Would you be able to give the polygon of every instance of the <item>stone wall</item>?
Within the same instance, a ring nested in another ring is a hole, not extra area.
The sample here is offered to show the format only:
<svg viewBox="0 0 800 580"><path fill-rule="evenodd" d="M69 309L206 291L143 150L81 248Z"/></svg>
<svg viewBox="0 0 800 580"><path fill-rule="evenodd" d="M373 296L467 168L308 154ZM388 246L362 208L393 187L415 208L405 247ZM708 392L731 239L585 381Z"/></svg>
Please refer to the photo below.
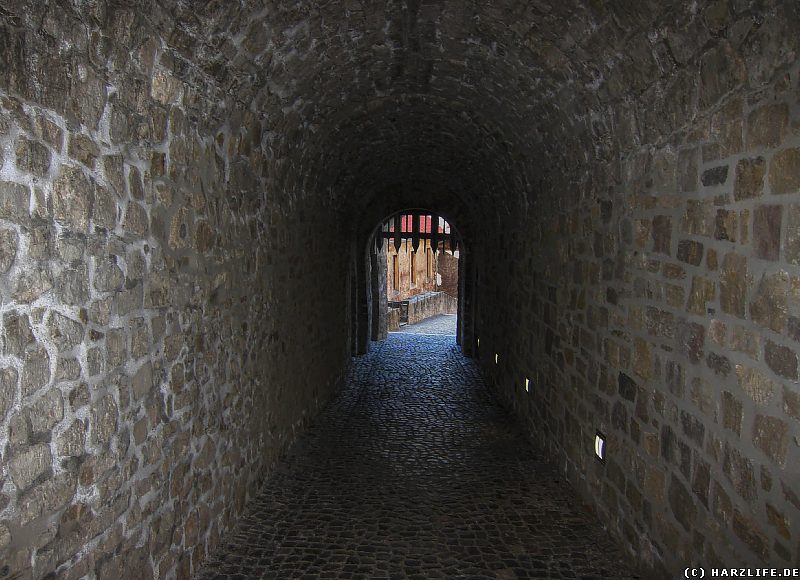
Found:
<svg viewBox="0 0 800 580"><path fill-rule="evenodd" d="M444 292L455 298L458 298L459 275L459 258L451 253L444 251L438 254L437 261L439 279L440 283L437 288L438 291Z"/></svg>
<svg viewBox="0 0 800 580"><path fill-rule="evenodd" d="M414 324L434 316L442 314L456 314L458 307L458 303L456 299L443 292L426 292L426 293L413 296L408 299L408 324ZM394 331L400 329L400 308L389 308L388 331Z"/></svg>
<svg viewBox="0 0 800 580"><path fill-rule="evenodd" d="M782 0L451 2L332 0L328 2L0 1L0 558L8 575L125 576L126 570L185 578L230 525L291 435L330 396L354 349L370 336L366 245L376 222L396 211L424 206L458 224L464 243L463 337L478 332L482 365L500 393L529 422L532 436L645 568L679 574L689 563L798 563L800 511L798 463L798 175L798 38L800 4ZM609 460L604 466L593 460L591 440L598 427L609 435Z"/></svg>
<svg viewBox="0 0 800 580"><path fill-rule="evenodd" d="M266 117L245 109L202 58L190 32L156 2L127 7L97 1L73 10L71 3L4 2L0 15L0 461L0 577L113 578L186 577L227 532L285 444L336 388L348 361L346 258L314 239L320 229L339 236L336 221L319 198L286 191L262 140Z"/></svg>
<svg viewBox="0 0 800 580"><path fill-rule="evenodd" d="M718 1L680 22L651 27L651 41L630 53L631 62L650 63L621 73L642 91L591 112L595 153L586 164L566 161L564 174L552 171L542 182L542 196L525 217L508 217L503 243L482 261L479 335L481 363L501 396L527 421L533 438L555 461L613 535L621 539L651 577L674 577L687 566L796 566L800 563L800 394L797 377L800 342L800 70L796 64L798 15L788 2L764 10L739 12ZM608 458L605 466L593 458L593 439L597 428L608 436ZM639 83L648 66L662 68L660 81Z"/></svg>
<svg viewBox="0 0 800 580"><path fill-rule="evenodd" d="M428 240L421 240L418 251L414 254L410 240L405 240L402 245L400 251L396 252L393 244L388 246L388 250L385 254L387 262L387 274L386 289L388 300L393 301L406 300L410 297L428 292L435 291L438 257L433 257ZM413 283L411 274L412 256L414 256L415 274ZM398 279L395 280L394 262L397 258L397 271ZM433 261L430 265L432 276L428 276L428 260Z"/></svg>

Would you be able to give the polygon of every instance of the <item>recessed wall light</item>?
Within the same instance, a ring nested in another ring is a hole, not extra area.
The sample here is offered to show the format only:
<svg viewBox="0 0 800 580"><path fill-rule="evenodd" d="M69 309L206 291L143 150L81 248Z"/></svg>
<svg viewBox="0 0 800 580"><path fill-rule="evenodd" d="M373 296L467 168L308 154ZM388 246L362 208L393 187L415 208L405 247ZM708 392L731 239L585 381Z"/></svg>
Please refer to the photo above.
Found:
<svg viewBox="0 0 800 580"><path fill-rule="evenodd" d="M477 338L477 346L479 349L480 345L480 338Z"/></svg>
<svg viewBox="0 0 800 580"><path fill-rule="evenodd" d="M498 364L499 358L499 354L496 353L495 356L495 364Z"/></svg>
<svg viewBox="0 0 800 580"><path fill-rule="evenodd" d="M599 429L596 433L594 441L594 452L596 457L601 463L605 463L606 451L605 436Z"/></svg>
<svg viewBox="0 0 800 580"><path fill-rule="evenodd" d="M526 378L525 381L525 388L526 392L529 392L529 386L530 382L529 378Z"/></svg>

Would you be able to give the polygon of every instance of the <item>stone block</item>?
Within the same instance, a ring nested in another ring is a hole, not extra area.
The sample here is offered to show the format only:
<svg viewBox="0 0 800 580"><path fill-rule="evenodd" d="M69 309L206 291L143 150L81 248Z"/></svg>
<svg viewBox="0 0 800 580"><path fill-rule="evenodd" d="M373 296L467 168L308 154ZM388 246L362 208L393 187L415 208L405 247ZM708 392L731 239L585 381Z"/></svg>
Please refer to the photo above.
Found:
<svg viewBox="0 0 800 580"><path fill-rule="evenodd" d="M770 554L769 543L767 537L754 521L743 514L735 508L732 526L734 532L739 539L747 545L758 558L763 562L767 562Z"/></svg>
<svg viewBox="0 0 800 580"><path fill-rule="evenodd" d="M734 243L738 238L739 230L739 214L735 211L731 211L724 209L718 209L714 221L714 239L719 240L726 240Z"/></svg>
<svg viewBox="0 0 800 580"><path fill-rule="evenodd" d="M130 195L134 200L141 201L145 200L145 191L142 179L141 173L137 167L131 166L129 169L128 186Z"/></svg>
<svg viewBox="0 0 800 580"><path fill-rule="evenodd" d="M93 210L93 223L95 227L99 227L108 230L112 230L116 227L119 211L117 195L110 189L97 185Z"/></svg>
<svg viewBox="0 0 800 580"><path fill-rule="evenodd" d="M716 287L714 282L706 278L698 276L693 276L687 308L688 312L693 314L702 315L706 314L706 304L714 300Z"/></svg>
<svg viewBox="0 0 800 580"><path fill-rule="evenodd" d="M153 370L151 362L147 362L141 366L132 379L132 388L135 399L140 400L149 394L153 390L154 384Z"/></svg>
<svg viewBox="0 0 800 580"><path fill-rule="evenodd" d="M777 385L771 380L762 374L755 370L741 365L736 365L736 373L739 385L742 390L747 393L754 402L759 405L766 405L777 391Z"/></svg>
<svg viewBox="0 0 800 580"><path fill-rule="evenodd" d="M744 116L742 98L728 98L724 103L721 108L712 115L710 127L710 137L714 142L703 147L703 162L721 159L740 153L743 149L743 120Z"/></svg>
<svg viewBox="0 0 800 580"><path fill-rule="evenodd" d="M106 361L109 368L112 369L120 367L127 359L127 336L125 330L120 328L108 330L106 334Z"/></svg>
<svg viewBox="0 0 800 580"><path fill-rule="evenodd" d="M616 429L624 433L627 433L628 425L628 412L625 406L620 400L614 403L612 410L611 419L612 426Z"/></svg>
<svg viewBox="0 0 800 580"><path fill-rule="evenodd" d="M783 466L786 462L786 454L789 444L789 428L785 421L777 417L771 417L767 415L757 415L753 424L753 444L777 464Z"/></svg>
<svg viewBox="0 0 800 580"><path fill-rule="evenodd" d="M800 264L800 205L790 205L788 210L785 249L784 253L786 261L792 264L796 265Z"/></svg>
<svg viewBox="0 0 800 580"><path fill-rule="evenodd" d="M800 420L800 391L795 385L792 389L783 385L783 409L786 414L792 418ZM2 414L0 414L0 418L2 418Z"/></svg>
<svg viewBox="0 0 800 580"><path fill-rule="evenodd" d="M701 200L689 199L686 203L686 209L683 216L682 223L682 231L689 234L708 237L712 237L714 233L715 222L714 217L714 209L711 200Z"/></svg>
<svg viewBox="0 0 800 580"><path fill-rule="evenodd" d="M668 491L668 495L669 505L674 516L684 529L688 531L693 530L696 513L696 507L693 499L691 495L680 480L672 473L670 480Z"/></svg>
<svg viewBox="0 0 800 580"><path fill-rule="evenodd" d="M74 134L70 136L68 150L69 156L90 169L94 169L99 155L99 148L95 142L87 136L82 134Z"/></svg>
<svg viewBox="0 0 800 580"><path fill-rule="evenodd" d="M702 358L705 338L705 329L701 324L685 321L679 321L676 330L675 345L677 351L688 357L691 362L697 362Z"/></svg>
<svg viewBox="0 0 800 580"><path fill-rule="evenodd" d="M35 344L35 339L28 315L14 311L9 311L4 314L3 319L3 328L4 332L3 353L21 357L28 347Z"/></svg>
<svg viewBox="0 0 800 580"><path fill-rule="evenodd" d="M757 148L774 148L781 144L787 133L789 121L789 111L787 105L783 103L762 106L748 114L747 125L747 148L751 150Z"/></svg>
<svg viewBox="0 0 800 580"><path fill-rule="evenodd" d="M726 443L725 445L723 459L723 472L730 481L741 498L749 502L756 498L757 489L755 476L752 463L750 459L743 455L735 448Z"/></svg>
<svg viewBox="0 0 800 580"><path fill-rule="evenodd" d="M692 481L692 491L702 504L707 508L709 504L709 492L711 477L709 464L706 462L698 459L695 464L695 469Z"/></svg>
<svg viewBox="0 0 800 580"><path fill-rule="evenodd" d="M791 540L791 526L789 521L785 514L781 512L770 503L766 503L767 521L771 526L775 528L777 533L786 540Z"/></svg>
<svg viewBox="0 0 800 580"><path fill-rule="evenodd" d="M786 325L787 311L787 297L789 286L788 276L786 272L778 272L774 274L764 274L753 294L753 299L750 304L750 312L752 320L764 327L779 333L783 333Z"/></svg>
<svg viewBox="0 0 800 580"><path fill-rule="evenodd" d="M766 163L763 157L740 159L737 165L734 187L734 197L736 201L753 198L761 196L763 192L764 178L766 171Z"/></svg>
<svg viewBox="0 0 800 580"><path fill-rule="evenodd" d="M661 215L654 218L652 224L653 251L659 253L671 255L671 239L672 229L671 218L668 216Z"/></svg>
<svg viewBox="0 0 800 580"><path fill-rule="evenodd" d="M124 159L122 155L105 155L103 158L103 166L107 182L118 197L123 197L125 193Z"/></svg>
<svg viewBox="0 0 800 580"><path fill-rule="evenodd" d="M106 395L93 405L91 426L92 436L92 442L98 444L105 444L109 442L116 431L118 416L118 408L116 403L111 395Z"/></svg>
<svg viewBox="0 0 800 580"><path fill-rule="evenodd" d="M22 396L25 397L30 395L37 391L49 383L50 379L50 357L46 350L42 348L38 348L27 351L24 356L21 380Z"/></svg>
<svg viewBox="0 0 800 580"><path fill-rule="evenodd" d="M9 462L9 472L12 480L19 491L25 491L35 482L47 474L51 472L52 464L52 459L49 444L38 444L20 451L15 454Z"/></svg>
<svg viewBox="0 0 800 580"><path fill-rule="evenodd" d="M80 376L81 370L79 361L75 357L58 358L55 379L56 382L70 381L77 380Z"/></svg>
<svg viewBox="0 0 800 580"><path fill-rule="evenodd" d="M125 282L125 277L116 260L113 256L103 259L98 259L95 264L94 283L95 289L101 292L107 292L121 290Z"/></svg>
<svg viewBox="0 0 800 580"><path fill-rule="evenodd" d="M720 305L723 312L734 315L740 318L745 318L745 308L748 282L747 267L747 261L745 257L734 253L729 253L724 256L720 285Z"/></svg>
<svg viewBox="0 0 800 580"><path fill-rule="evenodd" d="M721 185L725 183L727 179L729 169L727 165L722 165L707 170L702 173L701 180L702 184L707 187L711 187Z"/></svg>
<svg viewBox="0 0 800 580"><path fill-rule="evenodd" d="M22 224L28 223L30 216L30 201L31 197L30 190L27 186L12 182L0 181L0 219L7 219Z"/></svg>
<svg viewBox="0 0 800 580"><path fill-rule="evenodd" d="M743 416L743 410L742 403L731 393L727 391L723 391L721 395L721 403L722 423L723 427L732 431L738 435L741 435L741 427Z"/></svg>
<svg viewBox="0 0 800 580"><path fill-rule="evenodd" d="M753 237L755 253L758 258L775 261L779 259L781 237L782 207L774 205L761 205L755 208L753 219Z"/></svg>
<svg viewBox="0 0 800 580"><path fill-rule="evenodd" d="M741 59L727 41L723 41L715 47L709 50L700 58L700 105L704 108L709 107L714 104L722 97L746 79L746 69Z"/></svg>
<svg viewBox="0 0 800 580"><path fill-rule="evenodd" d="M644 487L645 495L654 502L663 502L666 498L665 489L666 491L666 474L663 469L655 465L647 466L644 481Z"/></svg>
<svg viewBox="0 0 800 580"><path fill-rule="evenodd" d="M680 261L688 263L694 266L699 266L703 258L704 245L702 243L691 240L681 240L678 244L677 257Z"/></svg>
<svg viewBox="0 0 800 580"><path fill-rule="evenodd" d="M731 364L728 357L710 351L706 357L706 363L709 369L710 369L717 375L725 377L731 372Z"/></svg>
<svg viewBox="0 0 800 580"><path fill-rule="evenodd" d="M85 264L79 264L75 266L64 268L58 275L55 282L54 292L60 301L66 305L77 306L85 304L89 298L89 293L87 268Z"/></svg>
<svg viewBox="0 0 800 580"><path fill-rule="evenodd" d="M61 391L57 389L51 389L28 407L22 411L27 416L33 433L41 433L49 436L50 430L62 420L64 416L64 406L63 397Z"/></svg>
<svg viewBox="0 0 800 580"><path fill-rule="evenodd" d="M11 543L13 538L11 533L7 526L0 524L0 550L3 550L8 547Z"/></svg>
<svg viewBox="0 0 800 580"><path fill-rule="evenodd" d="M52 191L54 219L68 228L77 232L87 232L92 213L92 208L94 203L95 185L79 167L64 167L57 179L53 183Z"/></svg>
<svg viewBox="0 0 800 580"><path fill-rule="evenodd" d="M733 506L729 496L721 485L715 481L712 487L712 513L721 521L730 526L733 514Z"/></svg>
<svg viewBox="0 0 800 580"><path fill-rule="evenodd" d="M652 360L652 355L649 343L644 339L637 337L634 339L633 362L634 370L637 375L645 379L649 378L652 374L653 361Z"/></svg>
<svg viewBox="0 0 800 580"><path fill-rule="evenodd" d="M687 438L698 446L702 450L705 432L705 427L702 421L696 417L685 411L681 411L680 416L681 424L683 433Z"/></svg>
<svg viewBox="0 0 800 580"><path fill-rule="evenodd" d="M771 160L769 178L770 187L773 194L782 194L797 193L800 189L800 148L791 148L776 153Z"/></svg>
<svg viewBox="0 0 800 580"><path fill-rule="evenodd" d="M84 326L79 322L71 319L57 312L51 312L48 322L48 328L52 339L60 351L69 351L77 345L83 340L84 332Z"/></svg>
<svg viewBox="0 0 800 580"><path fill-rule="evenodd" d="M126 205L125 217L123 221L123 227L127 233L140 237L147 237L149 226L149 220L145 209L135 201L131 201Z"/></svg>
<svg viewBox="0 0 800 580"><path fill-rule="evenodd" d="M76 488L76 476L67 470L48 480L34 487L31 491L18 501L17 512L19 525L23 526L40 517L54 512L68 503L74 496Z"/></svg>
<svg viewBox="0 0 800 580"><path fill-rule="evenodd" d="M771 370L782 377L795 380L798 378L798 362L796 350L775 343L767 338L765 345L765 361Z"/></svg>
<svg viewBox="0 0 800 580"><path fill-rule="evenodd" d="M4 274L9 271L15 260L17 255L18 243L18 237L16 231L10 229L0 228L0 275Z"/></svg>
<svg viewBox="0 0 800 580"><path fill-rule="evenodd" d="M17 140L16 149L16 163L18 168L39 177L45 177L50 169L51 159L51 155L49 149L43 144L37 141L28 140L26 137L21 137Z"/></svg>
<svg viewBox="0 0 800 580"><path fill-rule="evenodd" d="M624 373L620 372L618 379L618 392L622 398L631 402L635 401L638 390L638 386L634 380Z"/></svg>
<svg viewBox="0 0 800 580"><path fill-rule="evenodd" d="M53 288L52 279L49 269L36 267L38 268L26 269L18 276L16 287L13 295L14 299L23 304L28 304L35 301Z"/></svg>
<svg viewBox="0 0 800 580"><path fill-rule="evenodd" d="M15 403L17 390L18 376L16 369L9 367L7 368L0 368L0 423L4 422L6 416Z"/></svg>
<svg viewBox="0 0 800 580"><path fill-rule="evenodd" d="M745 327L733 324L730 343L730 348L736 351L748 354L751 358L755 359L759 358L761 347L761 338L759 334Z"/></svg>
<svg viewBox="0 0 800 580"><path fill-rule="evenodd" d="M653 307L647 307L645 314L645 323L649 335L659 337L665 339L675 337L676 323L674 315L671 312Z"/></svg>
<svg viewBox="0 0 800 580"><path fill-rule="evenodd" d="M86 430L84 423L76 418L70 425L56 440L57 451L61 457L77 457L82 456L85 450Z"/></svg>

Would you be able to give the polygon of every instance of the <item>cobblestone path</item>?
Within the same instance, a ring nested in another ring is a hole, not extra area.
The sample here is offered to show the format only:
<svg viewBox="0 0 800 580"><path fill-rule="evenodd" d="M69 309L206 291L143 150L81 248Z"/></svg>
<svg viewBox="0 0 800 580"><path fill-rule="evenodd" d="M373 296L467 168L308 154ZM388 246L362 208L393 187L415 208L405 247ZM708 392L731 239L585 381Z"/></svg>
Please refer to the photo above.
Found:
<svg viewBox="0 0 800 580"><path fill-rule="evenodd" d="M403 326L398 330L392 332L411 334L446 335L451 335L455 336L457 328L457 315L442 314L431 317L412 325Z"/></svg>
<svg viewBox="0 0 800 580"><path fill-rule="evenodd" d="M632 578L621 553L604 534L598 522L586 514L554 470L536 458L520 429L487 391L474 364L460 354L452 336L420 336L393 332L389 338L355 361L349 384L302 436L278 466L221 553L213 555L197 579L232 578Z"/></svg>

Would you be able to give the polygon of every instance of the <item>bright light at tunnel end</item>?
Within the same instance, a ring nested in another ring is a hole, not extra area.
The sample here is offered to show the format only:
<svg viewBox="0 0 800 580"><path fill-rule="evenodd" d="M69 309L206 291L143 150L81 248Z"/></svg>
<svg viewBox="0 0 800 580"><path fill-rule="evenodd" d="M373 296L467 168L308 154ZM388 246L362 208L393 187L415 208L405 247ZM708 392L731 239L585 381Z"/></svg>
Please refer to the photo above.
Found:
<svg viewBox="0 0 800 580"><path fill-rule="evenodd" d="M601 463L605 463L606 452L605 439L605 435L601 431L597 430L594 441L594 452L596 457Z"/></svg>

